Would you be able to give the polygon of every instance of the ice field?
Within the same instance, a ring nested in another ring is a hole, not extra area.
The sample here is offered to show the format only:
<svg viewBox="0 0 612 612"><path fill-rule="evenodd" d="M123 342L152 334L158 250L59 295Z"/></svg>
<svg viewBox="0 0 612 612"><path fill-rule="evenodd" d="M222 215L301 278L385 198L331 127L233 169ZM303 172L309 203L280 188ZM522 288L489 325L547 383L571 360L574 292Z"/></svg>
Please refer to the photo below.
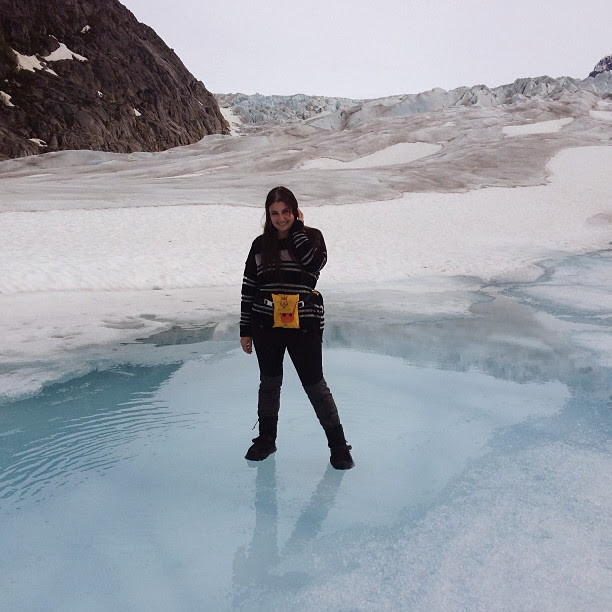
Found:
<svg viewBox="0 0 612 612"><path fill-rule="evenodd" d="M380 118L340 133L307 124L271 127L242 137L210 137L193 146L156 154L60 153L0 163L0 315L0 603L2 610L607 610L612 599L612 414L612 273L611 124L606 105L593 109L560 104L551 110L453 109L424 116ZM326 302L324 366L357 466L346 473L330 469L325 437L287 360L276 455L257 465L243 460L256 418L257 364L239 349L237 327L242 266L260 224L265 193L279 183L294 189L309 224L324 231L330 258L319 285Z"/></svg>

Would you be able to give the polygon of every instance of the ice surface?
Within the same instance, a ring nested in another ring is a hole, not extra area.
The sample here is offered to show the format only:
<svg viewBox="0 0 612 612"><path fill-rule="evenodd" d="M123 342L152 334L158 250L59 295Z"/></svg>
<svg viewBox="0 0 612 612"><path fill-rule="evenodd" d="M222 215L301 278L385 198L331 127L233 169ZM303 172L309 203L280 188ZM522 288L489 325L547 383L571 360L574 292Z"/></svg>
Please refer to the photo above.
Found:
<svg viewBox="0 0 612 612"><path fill-rule="evenodd" d="M558 262L543 262L542 266L547 272L537 284L517 286L507 290L507 293L529 303L561 320L579 322L583 324L572 331L574 342L587 346L597 354L600 362L609 366L612 362L612 347L610 329L612 321L612 256L609 250L579 257L570 257Z"/></svg>
<svg viewBox="0 0 612 612"><path fill-rule="evenodd" d="M3 609L123 608L149 610L220 609L268 610L373 609L455 610L462 609L605 609L610 596L611 473L609 392L612 376L589 351L571 344L565 325L541 318L532 308L503 297L478 304L477 316L415 322L369 319L369 312L354 313L355 324L333 323L327 331L325 373L336 397L357 465L347 473L331 470L324 436L293 371L288 366L283 391L277 454L263 463L249 465L243 458L255 419L256 363L237 349L234 340L214 340L214 330L178 330L132 346L132 356L114 367L52 386L35 397L1 406L0 497L1 578L0 604ZM159 353L159 365L138 365L155 360L150 353Z"/></svg>

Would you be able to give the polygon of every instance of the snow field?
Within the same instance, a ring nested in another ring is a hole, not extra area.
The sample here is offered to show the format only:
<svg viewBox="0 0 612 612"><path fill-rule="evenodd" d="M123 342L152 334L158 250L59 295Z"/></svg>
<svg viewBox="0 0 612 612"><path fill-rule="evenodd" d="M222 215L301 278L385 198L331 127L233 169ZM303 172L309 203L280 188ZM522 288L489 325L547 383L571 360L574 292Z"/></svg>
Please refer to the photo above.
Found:
<svg viewBox="0 0 612 612"><path fill-rule="evenodd" d="M322 275L322 285L380 282L440 274L476 276L484 280L507 275L557 251L587 251L605 246L611 230L606 215L612 214L606 171L612 164L612 147L594 147L562 151L550 164L551 182L547 186L509 189L492 188L456 194L405 194L402 199L342 206L304 207L306 223L322 229L328 245L329 263ZM0 292L5 295L23 292L176 288L228 285L239 286L250 242L261 230L262 210L247 206L172 206L37 212L33 213L9 212L2 213L3 240L0 246ZM588 222L601 214L601 222Z"/></svg>

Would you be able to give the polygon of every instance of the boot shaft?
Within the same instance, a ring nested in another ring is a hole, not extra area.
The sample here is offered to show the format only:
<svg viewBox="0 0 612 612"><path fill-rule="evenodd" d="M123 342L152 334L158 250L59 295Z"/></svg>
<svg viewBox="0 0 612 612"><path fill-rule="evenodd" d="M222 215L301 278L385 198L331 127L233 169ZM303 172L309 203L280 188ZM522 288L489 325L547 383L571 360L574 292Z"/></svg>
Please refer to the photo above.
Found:
<svg viewBox="0 0 612 612"><path fill-rule="evenodd" d="M340 424L336 426L331 428L327 428L324 430L328 441L328 446L330 449L336 447L346 446L347 442L344 435L343 426Z"/></svg>
<svg viewBox="0 0 612 612"><path fill-rule="evenodd" d="M304 388L313 407L320 423L325 430L333 428L339 425L340 421L336 404L327 384L324 378L317 383L303 387Z"/></svg>
<svg viewBox="0 0 612 612"><path fill-rule="evenodd" d="M258 415L259 419L272 418L278 418L280 406L280 395L283 376L272 377L262 376L260 378L260 384L258 394Z"/></svg>

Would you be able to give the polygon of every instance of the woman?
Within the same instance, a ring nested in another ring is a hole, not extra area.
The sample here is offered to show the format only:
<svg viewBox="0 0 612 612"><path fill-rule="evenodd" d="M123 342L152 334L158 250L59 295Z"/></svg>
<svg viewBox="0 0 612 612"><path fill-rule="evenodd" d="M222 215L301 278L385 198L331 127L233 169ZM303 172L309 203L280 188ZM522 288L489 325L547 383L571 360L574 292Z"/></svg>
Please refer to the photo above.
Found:
<svg viewBox="0 0 612 612"><path fill-rule="evenodd" d="M259 436L255 438L245 457L249 460L260 461L276 451L277 426L283 370L283 356L287 350L303 386L327 437L331 453L330 462L335 469L351 469L354 465L334 400L323 376L322 365L323 300L320 294L314 290L321 270L325 265L327 256L325 243L320 230L303 226L304 218L293 192L280 185L269 192L265 205L266 217L263 234L257 237L252 244L245 266L242 290L240 332L242 349L249 355L255 347L260 372L258 403Z"/></svg>

